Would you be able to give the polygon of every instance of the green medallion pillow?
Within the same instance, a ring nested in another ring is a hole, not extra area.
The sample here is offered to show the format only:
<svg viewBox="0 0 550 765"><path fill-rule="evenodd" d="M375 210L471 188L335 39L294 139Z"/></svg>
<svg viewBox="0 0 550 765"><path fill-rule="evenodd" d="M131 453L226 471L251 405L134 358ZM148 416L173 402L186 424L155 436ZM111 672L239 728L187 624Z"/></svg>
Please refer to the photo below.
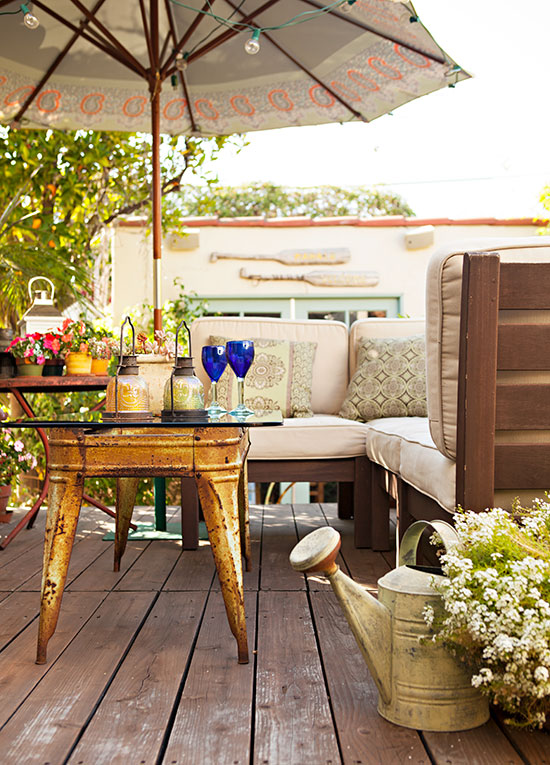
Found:
<svg viewBox="0 0 550 765"><path fill-rule="evenodd" d="M344 418L366 422L373 419L386 417L427 416L425 360L425 336L419 335L400 338L365 338L360 341L359 346L356 371L348 387L347 393L339 415Z"/></svg>
<svg viewBox="0 0 550 765"><path fill-rule="evenodd" d="M317 343L313 342L298 342L260 338L250 338L254 343L254 360L245 378L244 393L246 405L258 414L279 409L284 417L313 417L311 406L311 392L313 372L313 365ZM218 402L230 411L237 403L237 390L236 377L228 364L218 383ZM214 345L224 345L230 338L211 336L208 341Z"/></svg>

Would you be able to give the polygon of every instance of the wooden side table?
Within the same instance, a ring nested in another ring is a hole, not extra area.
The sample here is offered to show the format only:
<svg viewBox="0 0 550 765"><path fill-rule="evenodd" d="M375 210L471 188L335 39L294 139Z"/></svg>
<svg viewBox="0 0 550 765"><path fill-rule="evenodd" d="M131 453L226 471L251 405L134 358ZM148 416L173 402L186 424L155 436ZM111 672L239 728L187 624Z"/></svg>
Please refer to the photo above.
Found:
<svg viewBox="0 0 550 765"><path fill-rule="evenodd" d="M47 644L56 627L83 494L84 479L89 476L117 476L116 527L114 566L117 571L125 548L139 478L145 476L168 476L193 477L197 486L231 630L237 641L239 663L248 663L248 653L244 606L241 549L249 569L250 555L245 460L248 444L248 431L245 427L187 426L172 427L104 426L98 429L79 427L56 427L52 421L48 436L50 455L50 499L47 517L37 659L38 664L46 663Z"/></svg>

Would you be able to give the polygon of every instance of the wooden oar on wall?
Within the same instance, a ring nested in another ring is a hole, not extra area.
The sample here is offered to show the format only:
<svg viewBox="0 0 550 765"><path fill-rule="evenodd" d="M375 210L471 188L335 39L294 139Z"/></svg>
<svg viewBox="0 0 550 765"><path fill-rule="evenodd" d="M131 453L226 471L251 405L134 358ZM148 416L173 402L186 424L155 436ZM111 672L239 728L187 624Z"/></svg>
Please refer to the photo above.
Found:
<svg viewBox="0 0 550 765"><path fill-rule="evenodd" d="M379 282L379 273L372 271L312 271L305 274L249 274L245 268L240 269L240 277L246 279L257 281L288 280L304 281L315 286L332 287L375 287Z"/></svg>
<svg viewBox="0 0 550 765"><path fill-rule="evenodd" d="M222 259L267 260L276 261L288 265L317 265L340 264L349 262L351 255L349 249L345 248L327 248L325 249L309 249L283 250L274 254L239 254L212 252L210 256L210 261L215 262Z"/></svg>

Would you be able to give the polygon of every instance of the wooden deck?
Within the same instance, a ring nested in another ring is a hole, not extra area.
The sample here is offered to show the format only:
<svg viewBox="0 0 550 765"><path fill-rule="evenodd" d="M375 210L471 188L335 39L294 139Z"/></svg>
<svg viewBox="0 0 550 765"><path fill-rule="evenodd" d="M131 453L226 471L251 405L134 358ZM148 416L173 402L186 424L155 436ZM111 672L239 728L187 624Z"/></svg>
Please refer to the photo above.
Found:
<svg viewBox="0 0 550 765"><path fill-rule="evenodd" d="M0 555L0 764L140 765L192 763L196 765L417 764L491 764L550 763L550 736L503 729L493 720L477 730L448 734L437 734L400 728L381 719L376 712L377 692L329 586L314 577L307 581L288 566L288 554L298 538L327 521L343 532L342 567L372 591L378 578L390 568L394 556L353 548L351 521L338 521L334 504L252 507L253 571L245 575L247 616L251 654L250 665L237 665L235 642L229 631L208 544L204 542L196 552L182 552L178 542L134 542L129 545L120 575L112 572L112 544L101 539L110 522L98 510L83 508L58 629L50 644L48 665L38 667L34 662L42 549L42 529L25 530Z"/></svg>

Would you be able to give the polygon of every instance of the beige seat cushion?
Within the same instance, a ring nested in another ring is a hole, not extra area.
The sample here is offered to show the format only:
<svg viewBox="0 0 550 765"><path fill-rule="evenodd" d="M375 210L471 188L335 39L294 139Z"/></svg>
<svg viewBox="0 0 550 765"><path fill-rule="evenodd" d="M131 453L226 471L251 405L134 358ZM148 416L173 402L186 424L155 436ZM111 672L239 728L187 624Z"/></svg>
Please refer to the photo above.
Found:
<svg viewBox="0 0 550 765"><path fill-rule="evenodd" d="M249 459L268 460L301 459L305 460L318 459L331 459L361 456L365 454L366 424L327 415L316 415L311 418L285 419L283 426L269 427L257 427L249 429L251 444Z"/></svg>
<svg viewBox="0 0 550 765"><path fill-rule="evenodd" d="M403 441L410 441L414 442L425 437L427 430L427 417L396 417L379 419L369 421L366 430L366 451L369 459L394 473L399 474L401 463L401 449Z"/></svg>
<svg viewBox="0 0 550 765"><path fill-rule="evenodd" d="M428 415L433 439L440 452L451 459L456 459L457 400L458 392L458 364L462 271L463 256L465 252L499 252L502 261L542 262L550 260L550 237L535 236L522 238L492 238L460 241L447 244L433 254L428 265L426 285L426 338Z"/></svg>
<svg viewBox="0 0 550 765"><path fill-rule="evenodd" d="M219 335L233 339L248 339L252 337L262 337L275 340L279 339L291 341L309 341L317 344L313 368L313 379L311 393L311 405L314 413L325 414L336 414L339 410L346 394L348 382L348 329L343 322L316 320L300 320L222 317L204 317L194 320L191 326L191 336L196 372L205 386L205 390L209 390L209 380L200 363L200 354L202 346L208 344L210 336Z"/></svg>

